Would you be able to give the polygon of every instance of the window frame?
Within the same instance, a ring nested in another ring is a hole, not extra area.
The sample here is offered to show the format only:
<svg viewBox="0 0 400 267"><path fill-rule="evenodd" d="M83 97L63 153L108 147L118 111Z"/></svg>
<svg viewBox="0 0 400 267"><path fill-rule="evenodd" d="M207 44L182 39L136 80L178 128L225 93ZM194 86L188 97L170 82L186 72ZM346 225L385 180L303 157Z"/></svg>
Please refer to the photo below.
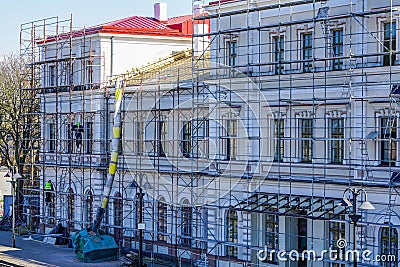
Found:
<svg viewBox="0 0 400 267"><path fill-rule="evenodd" d="M55 87L56 85L57 74L56 73L56 65L50 65L49 68L49 77L48 81L49 87Z"/></svg>
<svg viewBox="0 0 400 267"><path fill-rule="evenodd" d="M238 47L239 49L238 43L238 39L236 38L225 39L225 64L230 67L233 68L237 66L238 52Z"/></svg>
<svg viewBox="0 0 400 267"><path fill-rule="evenodd" d="M226 225L225 238L226 242L235 243L239 243L239 232L238 221L239 223L238 216L238 212L232 209L230 209L226 211ZM225 250L225 255L228 257L233 258L237 258L238 256L238 246L226 245ZM230 216L233 215L233 217Z"/></svg>
<svg viewBox="0 0 400 267"><path fill-rule="evenodd" d="M304 72L308 73L313 71L313 44L314 42L313 37L313 33L311 32L304 32L301 34L302 48L302 58L303 62L302 66L303 72ZM307 42L307 38L309 38L308 43Z"/></svg>
<svg viewBox="0 0 400 267"><path fill-rule="evenodd" d="M331 118L330 121L329 125L330 129L330 145L329 149L331 153L330 155L330 159L331 163L338 164L343 164L345 152L345 122L344 118ZM334 124L337 120L339 126L335 128L340 128L339 132L334 132ZM338 156L338 158L335 157Z"/></svg>
<svg viewBox="0 0 400 267"><path fill-rule="evenodd" d="M55 153L56 151L56 124L54 122L50 122L49 125L49 143L48 152L51 153Z"/></svg>
<svg viewBox="0 0 400 267"><path fill-rule="evenodd" d="M265 239L264 242L265 247L270 251L274 250L277 251L279 250L279 215L276 214L277 210L272 209L270 214L268 213L264 215L264 222L265 227L264 234ZM266 262L274 264L278 264L278 260L276 256L276 252L274 252L272 256L272 258L268 257ZM272 243L268 241L272 240Z"/></svg>
<svg viewBox="0 0 400 267"><path fill-rule="evenodd" d="M343 259L345 258L346 248L339 248L337 245L337 241L341 239L345 239L346 237L346 222L328 221L329 226L328 228L329 234L328 232L329 242L328 246L340 252ZM346 267L346 263L330 262L329 265L331 267Z"/></svg>
<svg viewBox="0 0 400 267"><path fill-rule="evenodd" d="M157 240L161 242L167 242L168 221L168 205L163 200L159 200L158 205L158 217L157 228L158 232L157 236Z"/></svg>
<svg viewBox="0 0 400 267"><path fill-rule="evenodd" d="M395 262L385 262L382 264L386 267L391 267L398 266L399 254L398 256L399 246L399 236L398 229L389 225L387 226L381 227L379 230L379 255L395 255L397 261ZM389 231L390 236L384 235L385 231ZM395 237L392 237L393 233L395 233ZM384 242L386 243L384 246Z"/></svg>
<svg viewBox="0 0 400 267"><path fill-rule="evenodd" d="M396 51L397 47L397 26L398 24L396 20L392 20L394 21L386 21L382 22L382 36L383 44L382 51L383 53L387 53L391 51ZM396 64L396 54L392 54L388 53L390 54L384 54L383 57L382 62L383 66L392 66ZM386 34L389 30L389 37L388 39ZM391 27L387 29L386 28L387 25L391 25ZM393 24L395 25L393 29ZM386 49L388 48L389 50Z"/></svg>
<svg viewBox="0 0 400 267"><path fill-rule="evenodd" d="M300 145L301 149L300 152L300 156L301 162L306 163L312 163L313 157L313 150L314 140L313 142L314 134L314 119L310 118L301 118L299 123L300 129ZM307 122L309 123L308 127L304 127ZM307 131L307 129L311 129L311 131Z"/></svg>
<svg viewBox="0 0 400 267"><path fill-rule="evenodd" d="M231 118L226 120L226 139L225 150L226 160L235 160L237 157L238 141L237 136L238 138L238 120L233 118ZM232 132L232 124L234 125L233 130Z"/></svg>
<svg viewBox="0 0 400 267"><path fill-rule="evenodd" d="M86 122L85 133L85 140L86 138L85 150L86 154L92 154L93 152L93 125L94 125L92 121L88 121Z"/></svg>
<svg viewBox="0 0 400 267"><path fill-rule="evenodd" d="M166 121L162 119L160 120L158 120L156 124L156 135L157 133L156 140L156 155L159 157L166 157L165 149L167 144L166 137L167 136Z"/></svg>
<svg viewBox="0 0 400 267"><path fill-rule="evenodd" d="M285 60L285 36L284 34L280 34L278 35L272 36L273 56L274 68L274 74L276 75L280 75L284 74L285 68L284 64L281 62Z"/></svg>
<svg viewBox="0 0 400 267"><path fill-rule="evenodd" d="M76 201L75 194L73 188L70 187L68 190L67 199L67 208L68 212L67 217L69 221L69 224L73 226L74 225L75 217L75 207Z"/></svg>
<svg viewBox="0 0 400 267"><path fill-rule="evenodd" d="M187 158L191 158L192 157L193 141L193 125L192 120L187 120L189 121L183 121L182 124L182 136L181 151L183 156Z"/></svg>
<svg viewBox="0 0 400 267"><path fill-rule="evenodd" d="M192 227L193 227L192 222L193 224L193 212L192 207L188 204L184 204L181 208L181 228L182 226L180 233L181 235L180 240L180 244L183 246L188 247L192 247L192 242L191 244L193 230Z"/></svg>
<svg viewBox="0 0 400 267"><path fill-rule="evenodd" d="M387 124L389 119L390 114L389 116L383 116L379 117L379 132L380 136L379 145L379 156L380 164L386 166L395 165L397 160L397 142L391 139L397 139L397 130L398 124L397 117L393 118L394 122L391 128L390 136L386 135L387 128ZM389 154L387 156L387 160L384 153L388 151ZM385 148L386 145L389 148Z"/></svg>
<svg viewBox="0 0 400 267"><path fill-rule="evenodd" d="M142 121L136 121L135 125L136 127L135 135L136 143L135 141L136 146L135 148L136 154L140 155L141 154L143 153L144 144L143 139L144 141L144 122Z"/></svg>
<svg viewBox="0 0 400 267"><path fill-rule="evenodd" d="M334 71L339 70L343 70L343 68L344 62L342 57L344 56L344 28L337 28L332 30L332 58L333 56L332 63L332 70ZM341 34L338 39L335 34L337 33L341 33ZM339 49L339 51L336 50Z"/></svg>
<svg viewBox="0 0 400 267"><path fill-rule="evenodd" d="M284 129L285 122L283 118L277 118L279 119L274 119L274 134L275 138L274 151L274 162L283 162L284 156L284 152L285 146L284 141L285 143L284 137L285 139L285 127Z"/></svg>

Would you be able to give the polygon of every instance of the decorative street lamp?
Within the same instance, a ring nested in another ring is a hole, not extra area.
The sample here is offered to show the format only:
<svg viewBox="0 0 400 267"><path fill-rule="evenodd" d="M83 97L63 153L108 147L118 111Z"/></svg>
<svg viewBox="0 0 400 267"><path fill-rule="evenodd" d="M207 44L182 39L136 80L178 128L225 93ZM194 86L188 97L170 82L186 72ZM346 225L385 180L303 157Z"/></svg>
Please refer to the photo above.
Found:
<svg viewBox="0 0 400 267"><path fill-rule="evenodd" d="M356 249L356 232L357 222L361 219L361 215L357 214L357 198L362 195L363 192L365 196L365 200L359 207L360 210L373 210L376 208L368 201L367 196L367 192L363 189L361 189L349 188L344 191L342 200L341 201L338 205L346 208L347 207L353 207L352 212L349 216L350 220L349 223L354 225L353 226L353 251L357 250ZM357 257L353 255L353 267L357 267ZM346 193L350 193L351 195L350 201L346 196Z"/></svg>
<svg viewBox="0 0 400 267"><path fill-rule="evenodd" d="M11 176L12 180L10 181L6 181L9 182L11 184L12 190L12 248L14 248L16 247L15 242L15 222L16 218L15 213L16 212L15 205L15 192L16 190L15 185L20 178L22 177L18 172L14 174L14 168L12 168L12 174L6 173L5 178L10 178Z"/></svg>

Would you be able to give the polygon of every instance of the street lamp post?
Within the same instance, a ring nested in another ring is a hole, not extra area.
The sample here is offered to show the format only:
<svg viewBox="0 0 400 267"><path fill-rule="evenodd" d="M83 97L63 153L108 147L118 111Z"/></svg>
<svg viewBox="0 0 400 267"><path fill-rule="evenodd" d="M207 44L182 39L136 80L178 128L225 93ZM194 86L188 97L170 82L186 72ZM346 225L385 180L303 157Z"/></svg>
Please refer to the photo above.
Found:
<svg viewBox="0 0 400 267"><path fill-rule="evenodd" d="M359 209L362 210L374 210L375 208L368 200L366 190L362 189L349 188L345 190L343 194L343 198L339 204L340 206L345 207L352 207L352 213L348 215L350 220L349 223L354 225L353 226L353 251L356 251L356 236L357 222L361 219L361 215L357 214L357 198L362 195L363 192L365 196L365 201L360 205ZM357 267L357 258L353 252L353 267ZM346 197L346 193L350 193L352 202L348 199Z"/></svg>
<svg viewBox="0 0 400 267"><path fill-rule="evenodd" d="M10 181L6 181L9 182L11 184L12 198L12 248L14 248L16 247L15 242L15 223L16 219L15 212L16 214L15 203L15 186L19 178L21 178L21 177L18 172L14 174L14 168L12 168L12 172L11 177L9 173L7 173L4 177L8 178L10 177L13 179Z"/></svg>
<svg viewBox="0 0 400 267"><path fill-rule="evenodd" d="M136 196L138 212L138 224L139 238L138 259L138 263L139 267L143 267L144 265L144 259L143 250L144 238L143 234L146 227L144 222L143 213L144 205L143 201L144 199L144 195L145 195L141 186L143 184L143 180L147 180L147 178L146 174L138 174L137 181L132 182L131 186L132 188L136 188L137 191Z"/></svg>

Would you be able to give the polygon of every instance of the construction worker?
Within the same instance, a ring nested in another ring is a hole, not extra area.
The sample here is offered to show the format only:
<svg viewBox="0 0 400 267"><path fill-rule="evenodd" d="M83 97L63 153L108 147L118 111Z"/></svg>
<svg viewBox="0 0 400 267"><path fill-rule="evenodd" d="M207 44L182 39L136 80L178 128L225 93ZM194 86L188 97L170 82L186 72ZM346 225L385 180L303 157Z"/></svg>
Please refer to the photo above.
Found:
<svg viewBox="0 0 400 267"><path fill-rule="evenodd" d="M45 185L44 190L47 191L53 191L53 186L51 180L48 180Z"/></svg>
<svg viewBox="0 0 400 267"><path fill-rule="evenodd" d="M53 184L52 184L51 180L48 180L45 185L44 187L45 193L46 191L45 196L45 201L48 203L52 201L53 188Z"/></svg>

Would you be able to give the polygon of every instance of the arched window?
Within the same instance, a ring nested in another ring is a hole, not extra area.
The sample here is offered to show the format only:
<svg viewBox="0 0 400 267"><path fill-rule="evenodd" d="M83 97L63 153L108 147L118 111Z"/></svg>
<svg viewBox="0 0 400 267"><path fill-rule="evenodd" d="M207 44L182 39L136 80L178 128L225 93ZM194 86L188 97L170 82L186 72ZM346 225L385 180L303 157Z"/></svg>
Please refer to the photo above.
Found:
<svg viewBox="0 0 400 267"><path fill-rule="evenodd" d="M236 211L232 210L228 210L226 216L226 241L231 244L234 243L238 243L238 215ZM230 257L237 257L238 253L238 251L237 246L233 245L227 245L226 248L226 255Z"/></svg>
<svg viewBox="0 0 400 267"><path fill-rule="evenodd" d="M114 222L114 226L115 226L114 230L115 238L118 244L122 241L122 235L123 215L123 206L122 197L121 193L118 192L114 194L113 207L114 215L113 213Z"/></svg>
<svg viewBox="0 0 400 267"><path fill-rule="evenodd" d="M68 193L68 201L67 199L68 207L68 216L69 224L70 224L72 228L74 223L75 217L75 197L74 190L71 188L69 188Z"/></svg>
<svg viewBox="0 0 400 267"><path fill-rule="evenodd" d="M399 266L397 265L398 253L398 232L396 228L390 227L382 227L380 231L380 255L393 255L397 258L395 262L387 262L383 263L383 266L389 267L394 266Z"/></svg>
<svg viewBox="0 0 400 267"><path fill-rule="evenodd" d="M93 219L93 195L90 189L86 194L85 197L85 221L90 225Z"/></svg>
<svg viewBox="0 0 400 267"><path fill-rule="evenodd" d="M181 223L182 221L181 228L181 244L185 246L191 246L192 228L192 209L190 205L189 206L189 201L185 200L183 203L183 207L181 209Z"/></svg>
<svg viewBox="0 0 400 267"><path fill-rule="evenodd" d="M167 240L167 205L164 198L161 198L158 203L158 240L161 241L166 242Z"/></svg>

